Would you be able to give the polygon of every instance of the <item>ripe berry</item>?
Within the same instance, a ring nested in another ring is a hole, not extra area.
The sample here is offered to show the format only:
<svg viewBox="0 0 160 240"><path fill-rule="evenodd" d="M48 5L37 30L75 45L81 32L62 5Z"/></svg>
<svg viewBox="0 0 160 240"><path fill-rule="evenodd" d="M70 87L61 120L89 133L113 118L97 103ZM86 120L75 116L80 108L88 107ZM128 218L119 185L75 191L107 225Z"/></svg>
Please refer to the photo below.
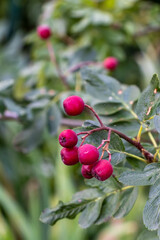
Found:
<svg viewBox="0 0 160 240"><path fill-rule="evenodd" d="M117 58L113 57L109 57L105 59L104 58L103 64L104 68L109 70L113 70L117 67L118 63L118 62Z"/></svg>
<svg viewBox="0 0 160 240"><path fill-rule="evenodd" d="M100 160L96 163L94 165L92 169L92 175L96 178L101 181L105 181L107 179L111 176L113 172L113 168L110 162L104 159L103 159L101 160Z"/></svg>
<svg viewBox="0 0 160 240"><path fill-rule="evenodd" d="M90 144L86 144L81 146L80 146L78 150L78 155L80 163L85 165L89 165L94 163L98 160L99 156L99 153L96 147Z"/></svg>
<svg viewBox="0 0 160 240"><path fill-rule="evenodd" d="M44 40L49 38L51 35L51 30L49 26L45 25L40 25L39 27L38 25L37 32L37 33L41 39L45 39Z"/></svg>
<svg viewBox="0 0 160 240"><path fill-rule="evenodd" d="M92 171L93 165L82 165L81 172L83 177L87 179L89 179L93 178L91 171Z"/></svg>
<svg viewBox="0 0 160 240"><path fill-rule="evenodd" d="M78 96L70 96L66 98L63 103L63 106L66 113L71 116L75 116L81 114L84 109L84 103L83 99Z"/></svg>
<svg viewBox="0 0 160 240"><path fill-rule="evenodd" d="M79 162L78 157L78 147L74 146L76 147L70 148L63 148L61 151L61 156L62 160L65 165L73 165Z"/></svg>
<svg viewBox="0 0 160 240"><path fill-rule="evenodd" d="M59 137L59 141L60 145L64 147L69 148L73 147L77 144L78 140L77 134L72 130L71 129L67 129L60 133Z"/></svg>

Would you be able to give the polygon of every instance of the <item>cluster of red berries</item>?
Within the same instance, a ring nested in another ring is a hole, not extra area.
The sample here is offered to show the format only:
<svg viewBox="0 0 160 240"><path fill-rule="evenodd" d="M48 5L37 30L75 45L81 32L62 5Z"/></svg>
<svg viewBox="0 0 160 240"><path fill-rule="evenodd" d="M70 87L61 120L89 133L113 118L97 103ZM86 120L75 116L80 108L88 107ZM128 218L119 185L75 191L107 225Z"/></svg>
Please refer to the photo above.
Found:
<svg viewBox="0 0 160 240"><path fill-rule="evenodd" d="M73 130L67 129L62 132L59 136L59 141L60 145L64 148L61 151L61 157L64 164L69 165L73 165L79 162L82 164L81 172L84 178L90 179L90 178L94 177L101 181L105 180L111 176L113 172L113 170L112 166L110 162L104 159L98 160L99 158L99 153L98 149L94 146L90 144L86 144L82 145L78 148L76 145L78 141L78 139L77 135ZM65 111L68 115L73 116L80 114L84 109L85 105L83 99L78 96L70 96L64 100L63 104Z"/></svg>

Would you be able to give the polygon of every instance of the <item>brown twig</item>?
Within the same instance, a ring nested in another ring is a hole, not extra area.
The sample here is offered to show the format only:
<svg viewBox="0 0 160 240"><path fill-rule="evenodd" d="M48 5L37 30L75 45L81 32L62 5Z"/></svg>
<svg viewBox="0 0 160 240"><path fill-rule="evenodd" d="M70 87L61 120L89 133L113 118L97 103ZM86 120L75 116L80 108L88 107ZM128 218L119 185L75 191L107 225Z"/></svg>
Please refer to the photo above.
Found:
<svg viewBox="0 0 160 240"><path fill-rule="evenodd" d="M101 62L87 61L83 61L85 62L81 62L67 70L64 75L65 76L67 76L71 73L80 69L85 66L94 65L102 65L102 63Z"/></svg>
<svg viewBox="0 0 160 240"><path fill-rule="evenodd" d="M109 127L103 126L99 128L98 128L88 131L83 131L77 134L77 135L86 134L90 135L91 134L95 132L105 130L109 130L115 133L128 142L133 145L139 150L140 150L142 154L146 159L149 163L156 161L154 159L154 158L153 154L149 152L145 149L144 148L140 143L134 140L133 140L124 134L115 129Z"/></svg>
<svg viewBox="0 0 160 240"><path fill-rule="evenodd" d="M60 78L63 84L66 88L67 89L69 89L69 86L66 80L66 78L62 73L56 58L54 49L51 42L49 41L51 40L47 40L46 42L48 50L48 51L50 58L51 61L55 66L57 70L58 75Z"/></svg>
<svg viewBox="0 0 160 240"><path fill-rule="evenodd" d="M104 127L105 126L98 115L93 108L86 104L85 103L85 108L86 106L89 110L93 111L92 112L95 116L99 122L101 127Z"/></svg>

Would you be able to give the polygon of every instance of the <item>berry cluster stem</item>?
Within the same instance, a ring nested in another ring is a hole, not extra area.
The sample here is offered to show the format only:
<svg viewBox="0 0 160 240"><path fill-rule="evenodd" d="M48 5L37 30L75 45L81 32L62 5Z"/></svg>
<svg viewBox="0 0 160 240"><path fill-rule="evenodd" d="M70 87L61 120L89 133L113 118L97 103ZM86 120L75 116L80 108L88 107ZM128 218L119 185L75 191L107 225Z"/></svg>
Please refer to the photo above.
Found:
<svg viewBox="0 0 160 240"><path fill-rule="evenodd" d="M77 134L77 135L86 134L90 135L91 134L98 131L107 130L115 133L128 142L133 145L139 150L140 150L143 156L144 156L148 163L150 163L158 160L155 160L153 154L149 152L145 149L144 148L140 143L134 140L133 140L124 134L117 130L109 127L107 127L103 125L99 128L94 129L89 131L83 131Z"/></svg>
<svg viewBox="0 0 160 240"><path fill-rule="evenodd" d="M101 127L105 127L105 126L98 115L92 107L86 104L85 103L85 107L92 111L92 112L95 116L99 122Z"/></svg>
<svg viewBox="0 0 160 240"><path fill-rule="evenodd" d="M63 84L66 88L67 89L69 89L69 86L66 80L66 78L62 73L56 58L54 49L50 40L47 40L46 42L48 51L50 58L51 61L55 66L57 70L57 72Z"/></svg>

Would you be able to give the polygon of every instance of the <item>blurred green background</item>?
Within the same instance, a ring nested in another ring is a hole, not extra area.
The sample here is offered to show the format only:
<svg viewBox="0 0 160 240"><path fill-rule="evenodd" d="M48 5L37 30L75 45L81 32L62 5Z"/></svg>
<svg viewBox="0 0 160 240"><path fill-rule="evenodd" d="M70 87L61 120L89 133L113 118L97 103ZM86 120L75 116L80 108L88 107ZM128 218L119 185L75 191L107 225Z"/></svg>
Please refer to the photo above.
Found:
<svg viewBox="0 0 160 240"><path fill-rule="evenodd" d="M59 154L58 135L65 128L72 127L72 122L68 125L61 120L68 118L64 115L61 105L62 99L75 90L89 102L89 97L84 93L79 72L69 75L67 79L71 91L66 91L57 74L56 68L50 61L45 41L38 38L36 31L37 25L45 23L51 27L53 33L51 39L58 61L63 73L73 66L83 61L95 61L102 62L107 56L115 56L120 62L115 72L108 72L101 67L97 69L116 78L124 84L135 84L142 89L147 86L154 72L160 74L160 1L112 0L56 0L52 1L36 0L0 0L0 118L0 231L0 239L5 240L107 240L135 240L144 228L142 221L142 213L146 198L146 189L140 189L137 202L130 214L124 220L112 220L100 226L93 226L86 230L82 229L78 226L78 219L72 220L62 220L52 227L40 223L39 218L41 212L44 208L56 205L59 200L68 201L76 191L85 188L84 182L81 176L79 166L67 167L62 164ZM89 114L83 114L80 120L86 119ZM53 114L56 120L50 122Z"/></svg>

